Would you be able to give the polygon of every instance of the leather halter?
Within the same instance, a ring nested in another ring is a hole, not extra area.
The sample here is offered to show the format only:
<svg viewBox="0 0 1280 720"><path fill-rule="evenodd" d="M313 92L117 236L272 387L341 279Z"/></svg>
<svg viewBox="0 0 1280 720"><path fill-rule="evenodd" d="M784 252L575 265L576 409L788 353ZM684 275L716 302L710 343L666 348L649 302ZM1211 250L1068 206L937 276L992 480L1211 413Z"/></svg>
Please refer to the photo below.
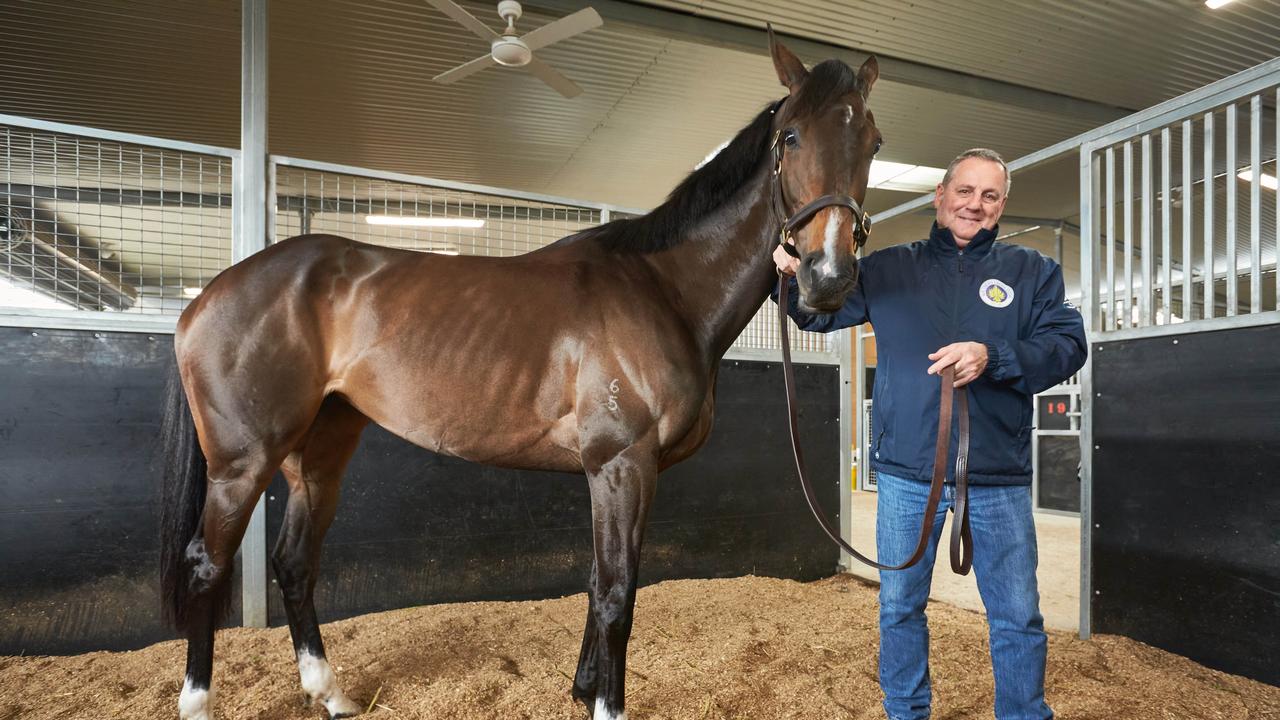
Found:
<svg viewBox="0 0 1280 720"><path fill-rule="evenodd" d="M953 397L958 397L958 418L959 430L955 476L956 496L954 504L955 519L952 526L950 550L951 569L959 575L967 575L971 567L973 553L967 497L968 483L969 416L966 387L954 389L954 366L945 368L941 375L940 408L930 492L923 515L917 546L909 559L897 565L884 564L863 555L842 539L839 533L828 523L806 474L801 450L796 404L794 369L792 365L788 333L789 290L787 276L780 274L778 289L778 307L785 387L787 394L789 429L797 470L808 505L826 535L851 556L868 565L881 570L899 570L912 566L924 556L932 533L934 519L944 486L953 413Z"/></svg>
<svg viewBox="0 0 1280 720"><path fill-rule="evenodd" d="M773 179L773 189L772 198L774 211L777 217L782 218L778 239L780 244L787 253L799 260L800 256L794 245L793 232L806 223L819 211L825 208L835 206L848 208L852 212L855 219L853 232L855 244L855 251L865 245L871 229L871 218L855 199L846 194L826 194L806 204L788 217L780 176L785 148L785 143L781 141L783 130L777 129L769 146L775 160L772 173Z"/></svg>

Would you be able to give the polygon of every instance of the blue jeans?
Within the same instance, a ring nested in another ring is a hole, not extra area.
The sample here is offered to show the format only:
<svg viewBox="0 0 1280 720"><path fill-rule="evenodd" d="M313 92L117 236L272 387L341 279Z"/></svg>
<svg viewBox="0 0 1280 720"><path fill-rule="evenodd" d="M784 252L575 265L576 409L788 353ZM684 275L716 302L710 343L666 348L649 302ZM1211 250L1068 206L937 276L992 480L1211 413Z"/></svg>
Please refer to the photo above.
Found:
<svg viewBox="0 0 1280 720"><path fill-rule="evenodd" d="M1036 581L1037 549L1029 486L969 486L970 521L974 548L973 568L988 619L992 665L995 683L995 715L998 720L1044 720L1054 717L1043 696L1047 644ZM936 554L945 517L955 500L955 485L947 485L935 517L930 544L921 562L905 570L880 572L880 682L884 697L884 707L890 720L922 720L930 716L931 692L928 663L929 638L925 612ZM929 484L880 473L878 477L877 548L880 561L889 564L905 561L917 545Z"/></svg>

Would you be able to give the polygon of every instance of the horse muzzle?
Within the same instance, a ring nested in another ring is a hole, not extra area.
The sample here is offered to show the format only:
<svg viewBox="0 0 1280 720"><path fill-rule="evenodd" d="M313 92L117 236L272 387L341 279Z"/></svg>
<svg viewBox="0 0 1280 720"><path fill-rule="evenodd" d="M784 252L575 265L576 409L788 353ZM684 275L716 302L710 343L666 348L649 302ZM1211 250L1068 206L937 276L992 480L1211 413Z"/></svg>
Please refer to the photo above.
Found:
<svg viewBox="0 0 1280 720"><path fill-rule="evenodd" d="M856 258L851 255L829 259L824 251L819 251L802 258L797 273L801 307L815 313L830 313L840 309L846 301L848 295L855 289L858 278L858 266Z"/></svg>

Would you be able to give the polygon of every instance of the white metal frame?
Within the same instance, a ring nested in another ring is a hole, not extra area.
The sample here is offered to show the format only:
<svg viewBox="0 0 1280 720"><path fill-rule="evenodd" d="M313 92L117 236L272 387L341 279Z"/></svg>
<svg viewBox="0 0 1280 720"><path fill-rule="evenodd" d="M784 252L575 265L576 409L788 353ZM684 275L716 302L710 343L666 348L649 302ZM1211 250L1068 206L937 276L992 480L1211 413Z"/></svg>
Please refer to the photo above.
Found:
<svg viewBox="0 0 1280 720"><path fill-rule="evenodd" d="M162 315L143 315L124 313L108 313L83 310L63 310L0 306L0 327L14 327L170 334L175 331L176 317ZM36 119L0 114L0 125L126 144L231 159L234 179L241 164L241 152L236 149L213 146Z"/></svg>

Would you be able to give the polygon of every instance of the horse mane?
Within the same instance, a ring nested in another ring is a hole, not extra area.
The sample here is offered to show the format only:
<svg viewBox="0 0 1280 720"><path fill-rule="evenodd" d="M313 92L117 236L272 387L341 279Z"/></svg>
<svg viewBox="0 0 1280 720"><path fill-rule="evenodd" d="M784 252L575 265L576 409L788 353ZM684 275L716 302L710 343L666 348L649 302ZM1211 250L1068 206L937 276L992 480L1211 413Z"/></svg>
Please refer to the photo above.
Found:
<svg viewBox="0 0 1280 720"><path fill-rule="evenodd" d="M650 253L667 249L677 244L690 224L705 216L729 200L754 173L769 143L774 113L783 101L776 101L769 104L718 153L701 167L694 170L670 193L665 201L646 215L632 218L622 218L583 231L566 239L594 239L610 252Z"/></svg>
<svg viewBox="0 0 1280 720"><path fill-rule="evenodd" d="M770 103L712 159L690 173L668 196L664 202L646 215L632 218L623 218L579 232L565 240L594 239L610 253L649 253L667 249L678 243L689 226L727 202L753 175L770 141L774 115L786 99ZM789 101L788 116L799 117L818 112L829 100L857 89L857 76L847 64L838 60L827 60L814 67L799 92Z"/></svg>

